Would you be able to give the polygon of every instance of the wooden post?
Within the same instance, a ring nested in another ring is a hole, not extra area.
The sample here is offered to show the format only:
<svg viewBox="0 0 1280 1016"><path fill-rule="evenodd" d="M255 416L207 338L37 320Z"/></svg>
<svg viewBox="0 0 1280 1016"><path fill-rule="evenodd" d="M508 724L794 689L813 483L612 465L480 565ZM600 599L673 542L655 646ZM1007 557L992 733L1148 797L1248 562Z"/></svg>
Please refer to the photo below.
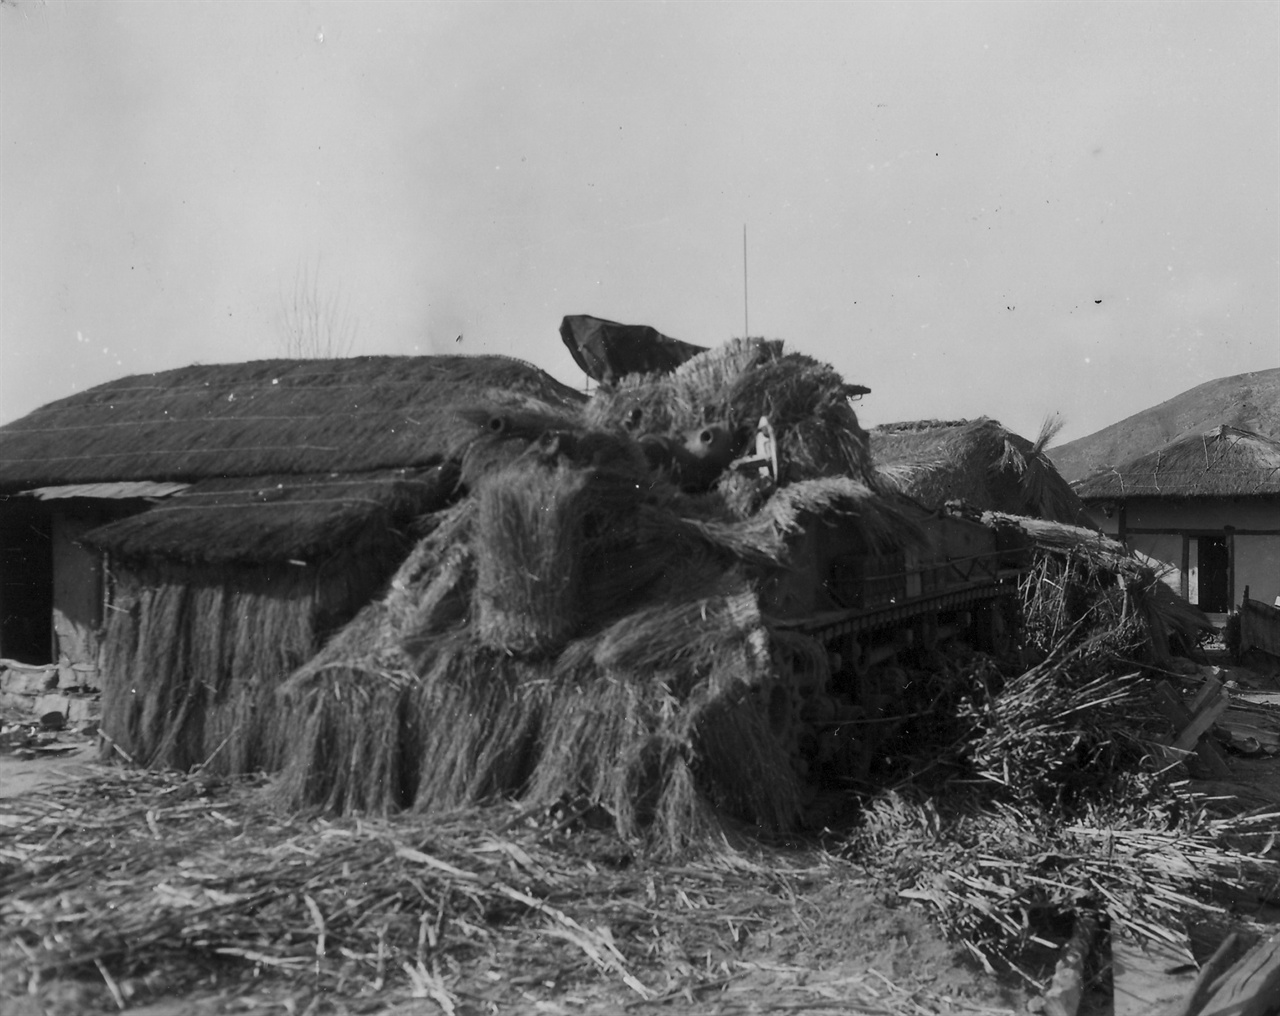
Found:
<svg viewBox="0 0 1280 1016"><path fill-rule="evenodd" d="M1180 592L1183 600L1189 600L1190 537L1188 533L1183 532L1182 537L1181 562Z"/></svg>
<svg viewBox="0 0 1280 1016"><path fill-rule="evenodd" d="M1050 987L1043 996L1045 1016L1076 1016L1084 988L1084 968L1091 952L1098 929L1098 920L1096 916L1080 914L1076 919L1072 937L1064 948L1054 973Z"/></svg>
<svg viewBox="0 0 1280 1016"><path fill-rule="evenodd" d="M1117 533L1117 541L1127 548L1127 505L1122 501L1118 506L1117 519L1118 528Z"/></svg>
<svg viewBox="0 0 1280 1016"><path fill-rule="evenodd" d="M1235 540L1235 527L1227 524L1224 528L1226 549L1228 558L1227 567L1227 577L1228 593L1227 600L1229 611L1236 603L1236 589L1235 585L1236 575Z"/></svg>

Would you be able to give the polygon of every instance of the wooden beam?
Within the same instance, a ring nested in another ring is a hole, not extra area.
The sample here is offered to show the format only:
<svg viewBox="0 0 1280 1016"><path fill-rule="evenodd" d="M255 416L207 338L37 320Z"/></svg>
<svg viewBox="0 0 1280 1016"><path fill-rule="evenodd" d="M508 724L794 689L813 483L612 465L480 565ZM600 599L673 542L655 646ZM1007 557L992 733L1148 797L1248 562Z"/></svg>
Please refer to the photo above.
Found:
<svg viewBox="0 0 1280 1016"><path fill-rule="evenodd" d="M1229 699L1225 696L1221 696L1208 705L1199 713L1195 715L1191 722L1175 738L1172 747L1182 751L1192 751L1201 738L1226 710L1229 704Z"/></svg>
<svg viewBox="0 0 1280 1016"><path fill-rule="evenodd" d="M1201 685L1186 707L1189 714L1194 717L1202 707L1216 697L1222 688L1222 682L1218 677L1210 675Z"/></svg>
<svg viewBox="0 0 1280 1016"><path fill-rule="evenodd" d="M1187 710L1180 697L1167 681L1161 681L1155 687L1155 704L1173 724L1175 736L1185 731L1194 718ZM1202 738L1194 744L1194 753L1203 770L1216 777L1224 779L1230 778L1232 774L1229 765L1215 743L1210 739Z"/></svg>
<svg viewBox="0 0 1280 1016"><path fill-rule="evenodd" d="M1076 1016L1083 992L1083 971L1098 930L1098 919L1093 915L1082 914L1077 916L1072 937L1066 945L1057 966L1050 986L1044 995L1044 1016Z"/></svg>
<svg viewBox="0 0 1280 1016"><path fill-rule="evenodd" d="M1213 987L1207 1001L1196 1016L1262 1016L1273 1011L1280 994L1280 933L1259 944L1224 975Z"/></svg>

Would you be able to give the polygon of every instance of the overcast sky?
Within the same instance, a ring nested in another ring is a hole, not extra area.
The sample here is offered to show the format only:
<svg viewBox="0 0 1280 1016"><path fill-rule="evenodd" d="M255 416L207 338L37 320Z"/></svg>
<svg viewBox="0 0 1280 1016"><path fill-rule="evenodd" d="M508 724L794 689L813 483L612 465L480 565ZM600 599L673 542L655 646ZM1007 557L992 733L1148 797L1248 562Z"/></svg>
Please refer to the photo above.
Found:
<svg viewBox="0 0 1280 1016"><path fill-rule="evenodd" d="M301 271L351 315L355 354L503 353L526 358L575 386L583 381L556 334L563 314L586 313L653 326L678 338L710 346L743 332L743 225L748 229L749 331L784 340L872 389L859 408L863 423L988 415L1031 437L1048 412L1066 417L1062 440L1084 435L1211 378L1280 365L1279 4L1269 3L699 3L4 3L0 5L0 422L115 377L180 366L280 356L282 310Z"/></svg>

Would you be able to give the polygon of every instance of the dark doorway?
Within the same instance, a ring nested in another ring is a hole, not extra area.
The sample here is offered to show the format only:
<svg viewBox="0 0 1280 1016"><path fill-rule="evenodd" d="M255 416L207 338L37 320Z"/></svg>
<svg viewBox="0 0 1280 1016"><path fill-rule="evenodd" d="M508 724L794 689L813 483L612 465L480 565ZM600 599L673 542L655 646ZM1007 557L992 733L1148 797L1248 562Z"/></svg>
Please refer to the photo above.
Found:
<svg viewBox="0 0 1280 1016"><path fill-rule="evenodd" d="M50 524L47 515L33 511L13 510L0 517L0 656L29 664L47 664L53 662L52 608L53 604L53 561Z"/></svg>
<svg viewBox="0 0 1280 1016"><path fill-rule="evenodd" d="M1199 598L1198 606L1207 613L1227 613L1231 607L1231 592L1228 587L1229 559L1225 537L1200 536L1198 540Z"/></svg>

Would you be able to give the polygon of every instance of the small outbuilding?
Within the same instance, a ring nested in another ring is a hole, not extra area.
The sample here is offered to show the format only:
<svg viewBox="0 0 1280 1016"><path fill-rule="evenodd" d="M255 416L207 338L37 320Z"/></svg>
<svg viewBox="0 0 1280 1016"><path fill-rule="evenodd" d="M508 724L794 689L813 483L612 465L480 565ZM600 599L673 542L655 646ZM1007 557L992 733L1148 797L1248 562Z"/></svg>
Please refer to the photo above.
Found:
<svg viewBox="0 0 1280 1016"><path fill-rule="evenodd" d="M580 404L583 396L530 365L503 356L265 360L191 367L120 379L43 407L0 429L0 668L44 668L49 685L103 688L103 733L116 748L139 761L185 767L210 761L219 769L271 768L278 741L269 737L274 687L380 591L420 536L415 521L458 497L464 453L487 423L476 408L557 410Z"/></svg>
<svg viewBox="0 0 1280 1016"><path fill-rule="evenodd" d="M1166 564L1166 581L1185 598L1209 614L1224 615L1241 602L1247 589L1251 598L1268 604L1280 598L1280 441L1225 425L1200 433L1186 434L1149 452L1076 482L1075 490L1088 507L1096 524L1132 549Z"/></svg>

